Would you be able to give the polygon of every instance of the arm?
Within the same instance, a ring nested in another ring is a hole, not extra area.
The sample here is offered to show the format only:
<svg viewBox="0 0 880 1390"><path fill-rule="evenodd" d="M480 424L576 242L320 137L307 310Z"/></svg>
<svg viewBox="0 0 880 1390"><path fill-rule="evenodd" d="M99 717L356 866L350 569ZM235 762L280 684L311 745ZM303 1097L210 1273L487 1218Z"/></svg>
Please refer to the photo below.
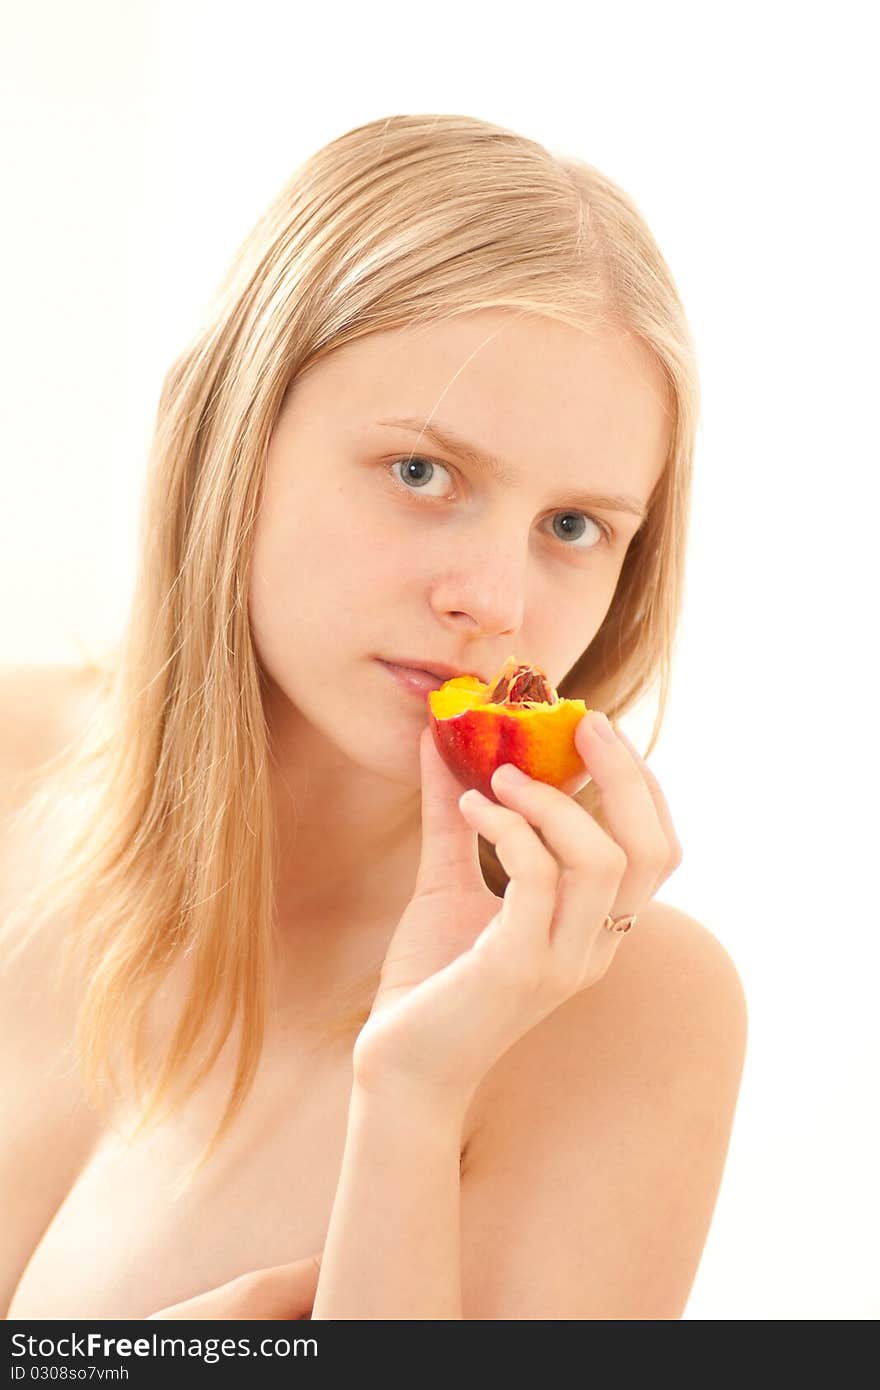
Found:
<svg viewBox="0 0 880 1390"><path fill-rule="evenodd" d="M341 1173L316 1298L317 1317L578 1318L679 1316L697 1266L720 1181L745 1048L745 1013L741 985L730 957L698 922L650 900L682 857L662 790L645 762L598 719L577 724L578 749L601 791L608 830L557 789L534 779L493 776L494 799L460 791L425 729L419 742L422 773L422 853L414 893L389 944L373 1009L354 1046L355 1088ZM455 1154L461 1134L461 1090L489 1092L466 1173L455 1183ZM510 879L500 908L480 874L473 827L494 842ZM602 991L621 942L605 930L605 914L622 915L640 903L641 927Z"/></svg>
<svg viewBox="0 0 880 1390"><path fill-rule="evenodd" d="M461 1319L460 1186L460 1150L464 1111L400 1093L370 1092L354 1081L340 1176L326 1238L312 1319Z"/></svg>
<svg viewBox="0 0 880 1390"><path fill-rule="evenodd" d="M480 1117L463 1175L458 1172L462 1114L399 1093L380 1096L354 1088L340 1179L327 1237L312 1319L647 1320L681 1318L699 1263L720 1186L745 1056L747 1019L742 985L734 964L716 938L696 920L665 904L651 903L639 917L639 949L623 953L603 982L571 998L507 1052L480 1087Z"/></svg>

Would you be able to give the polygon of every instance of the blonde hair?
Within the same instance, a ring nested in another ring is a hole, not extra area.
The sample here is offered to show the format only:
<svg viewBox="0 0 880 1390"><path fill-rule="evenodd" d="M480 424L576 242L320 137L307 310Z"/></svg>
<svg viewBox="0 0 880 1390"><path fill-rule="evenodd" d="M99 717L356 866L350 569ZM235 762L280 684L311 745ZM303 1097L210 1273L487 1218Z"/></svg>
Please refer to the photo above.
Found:
<svg viewBox="0 0 880 1390"><path fill-rule="evenodd" d="M248 622L249 567L269 439L284 396L298 374L344 344L380 332L491 308L547 316L588 333L603 325L622 328L648 347L668 383L672 423L670 451L645 523L629 545L613 600L600 630L558 690L618 718L658 682L658 708L647 755L656 744L667 705L673 641L680 615L699 393L694 347L673 277L634 202L598 170L497 125L463 115L398 115L354 128L326 145L298 168L242 244L203 324L166 372L158 405L139 531L138 569L129 624L111 657L96 666L102 700L83 743L43 766L29 813L49 818L67 788L79 831L63 848L56 871L14 910L3 932L54 921L68 945L61 969L77 971L84 983L77 1038L82 1074L96 1102L106 1079L122 1094L114 1059L128 1059L142 1127L178 1087L178 1105L194 1091L238 1023L241 1034L229 1101L201 1162L228 1129L250 1089L264 1041L273 932L273 898L278 852L268 773L269 749L261 680ZM175 961L190 967L189 991L158 1069L148 1066L143 1041L150 1002ZM326 1035L352 1037L366 1019L380 976L360 980ZM485 882L500 896L508 881L490 843L479 840ZM601 820L592 782L576 799Z"/></svg>

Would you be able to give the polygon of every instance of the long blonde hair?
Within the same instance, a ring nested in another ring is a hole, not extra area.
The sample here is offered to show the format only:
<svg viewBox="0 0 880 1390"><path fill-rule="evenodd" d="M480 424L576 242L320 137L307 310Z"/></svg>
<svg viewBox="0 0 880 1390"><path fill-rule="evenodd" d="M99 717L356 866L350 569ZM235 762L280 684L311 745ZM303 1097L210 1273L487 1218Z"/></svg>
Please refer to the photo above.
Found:
<svg viewBox="0 0 880 1390"><path fill-rule="evenodd" d="M83 983L77 1038L81 1072L96 1102L106 1083L122 1095L116 1057L128 1059L143 1126L176 1089L180 1105L211 1068L235 1025L241 1031L228 1104L204 1156L209 1155L236 1116L252 1084L265 1036L278 850L268 775L269 751L261 681L247 618L250 560L270 434L286 392L299 373L339 347L370 334L491 308L543 315L588 332L604 324L622 327L647 346L666 378L673 424L669 454L645 523L628 548L613 600L599 631L558 690L618 718L656 684L659 703L647 755L657 743L667 704L673 643L681 609L699 390L693 342L671 272L632 199L596 169L492 123L462 115L397 115L355 128L326 145L297 169L242 244L203 324L171 365L161 387L140 524L138 566L130 620L117 647L99 670L101 703L83 742L39 769L40 787L25 810L39 819L73 797L78 833L65 842L54 872L5 921L5 940L18 945L41 923L54 923L68 946L61 969L78 971ZM150 1002L172 965L186 958L191 984L159 1067L149 1065L143 1041ZM369 1013L381 961L327 1034L353 1037ZM500 896L508 881L490 843L479 840L486 883ZM592 782L576 799L601 820Z"/></svg>

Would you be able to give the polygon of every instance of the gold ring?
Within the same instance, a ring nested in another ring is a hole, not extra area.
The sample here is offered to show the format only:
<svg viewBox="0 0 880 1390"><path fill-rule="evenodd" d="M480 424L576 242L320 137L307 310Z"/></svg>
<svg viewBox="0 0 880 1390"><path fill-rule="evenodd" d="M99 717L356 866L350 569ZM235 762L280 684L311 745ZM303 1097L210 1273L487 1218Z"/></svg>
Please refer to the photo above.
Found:
<svg viewBox="0 0 880 1390"><path fill-rule="evenodd" d="M616 933L621 934L629 931L636 921L636 914L632 914L614 919L611 915L607 915L603 925L608 929Z"/></svg>

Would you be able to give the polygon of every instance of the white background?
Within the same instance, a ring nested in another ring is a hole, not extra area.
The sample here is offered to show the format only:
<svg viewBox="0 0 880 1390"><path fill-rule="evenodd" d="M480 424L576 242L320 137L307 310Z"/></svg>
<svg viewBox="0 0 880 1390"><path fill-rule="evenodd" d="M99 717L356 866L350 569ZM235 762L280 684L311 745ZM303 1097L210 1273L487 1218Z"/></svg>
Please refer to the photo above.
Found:
<svg viewBox="0 0 880 1390"><path fill-rule="evenodd" d="M672 808L686 859L659 896L698 917L722 940L741 970L750 1008L749 1051L729 1157L712 1229L685 1316L692 1319L867 1319L880 1315L877 1082L880 957L875 890L878 683L875 679L878 521L876 109L876 66L865 5L562 4L327 5L240 3L34 0L5 8L2 69L2 505L0 512L1 664L74 660L113 641L127 613L146 451L161 379L250 226L300 161L349 128L389 114L454 112L484 117L598 166L634 196L672 268L697 340L704 394L687 590L670 713L652 762ZM643 740L653 711L643 707L624 723Z"/></svg>

